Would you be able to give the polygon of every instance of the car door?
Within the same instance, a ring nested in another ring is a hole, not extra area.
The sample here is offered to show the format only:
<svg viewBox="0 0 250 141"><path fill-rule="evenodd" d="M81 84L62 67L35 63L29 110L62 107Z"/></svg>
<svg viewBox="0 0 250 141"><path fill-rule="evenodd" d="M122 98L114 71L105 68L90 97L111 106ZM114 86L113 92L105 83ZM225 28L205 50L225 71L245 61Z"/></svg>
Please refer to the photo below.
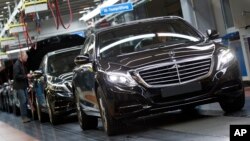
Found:
<svg viewBox="0 0 250 141"><path fill-rule="evenodd" d="M89 56L90 60L89 62L85 64L79 65L75 68L74 73L73 80L75 92L79 97L80 101L83 106L83 109L90 108L97 108L98 106L97 101L95 95L94 89L95 81L95 74L93 70L93 64L95 48L95 36L93 35L91 35L86 41L80 55Z"/></svg>

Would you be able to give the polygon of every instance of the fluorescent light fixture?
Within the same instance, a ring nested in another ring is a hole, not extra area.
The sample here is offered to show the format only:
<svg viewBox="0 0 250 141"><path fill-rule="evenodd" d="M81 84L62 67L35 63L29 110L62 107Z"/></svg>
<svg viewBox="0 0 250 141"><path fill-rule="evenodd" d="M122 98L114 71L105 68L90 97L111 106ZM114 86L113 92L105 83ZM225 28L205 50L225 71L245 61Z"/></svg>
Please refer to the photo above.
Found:
<svg viewBox="0 0 250 141"><path fill-rule="evenodd" d="M18 49L7 51L6 52L7 54L11 54L20 52L21 51L27 51L28 49L28 47L24 48Z"/></svg>
<svg viewBox="0 0 250 141"><path fill-rule="evenodd" d="M78 20L83 21L81 20L86 21L87 21L93 18L99 14L100 14L101 8L104 7L110 6L113 5L119 1L120 0L109 0L105 1L102 5L97 7L97 8L90 12L86 15L85 15Z"/></svg>
<svg viewBox="0 0 250 141"><path fill-rule="evenodd" d="M93 7L88 7L84 8L84 10L88 10L92 8Z"/></svg>
<svg viewBox="0 0 250 141"><path fill-rule="evenodd" d="M79 11L79 14L83 14L87 12L87 11L82 10L84 11Z"/></svg>
<svg viewBox="0 0 250 141"><path fill-rule="evenodd" d="M5 9L9 8L5 6L6 7L2 7Z"/></svg>
<svg viewBox="0 0 250 141"><path fill-rule="evenodd" d="M10 4L10 2L6 2L6 4Z"/></svg>
<svg viewBox="0 0 250 141"><path fill-rule="evenodd" d="M3 17L3 15L0 15L0 17Z"/></svg>

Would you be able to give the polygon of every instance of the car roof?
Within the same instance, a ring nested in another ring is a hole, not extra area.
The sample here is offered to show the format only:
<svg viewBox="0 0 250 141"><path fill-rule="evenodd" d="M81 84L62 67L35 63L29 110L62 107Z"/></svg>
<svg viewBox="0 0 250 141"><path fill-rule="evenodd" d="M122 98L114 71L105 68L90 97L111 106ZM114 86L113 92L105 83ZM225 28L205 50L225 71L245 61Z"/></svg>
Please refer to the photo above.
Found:
<svg viewBox="0 0 250 141"><path fill-rule="evenodd" d="M128 26L130 25L134 25L140 23L154 21L160 20L173 19L183 19L183 18L176 16L162 16L164 17L160 17L148 18L139 20L133 21L128 22L119 24L112 26L99 29L98 28L95 32L95 34L100 34L102 32L109 31L107 30L115 29Z"/></svg>

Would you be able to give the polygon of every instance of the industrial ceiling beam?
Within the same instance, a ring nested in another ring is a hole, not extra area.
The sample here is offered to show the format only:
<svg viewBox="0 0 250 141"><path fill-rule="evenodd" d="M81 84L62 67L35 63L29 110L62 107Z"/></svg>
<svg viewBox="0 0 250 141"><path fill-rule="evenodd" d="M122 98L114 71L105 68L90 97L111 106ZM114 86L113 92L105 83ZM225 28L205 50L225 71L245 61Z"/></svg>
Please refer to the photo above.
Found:
<svg viewBox="0 0 250 141"><path fill-rule="evenodd" d="M16 15L19 13L19 8L20 10L24 2L25 1L21 0L20 1L16 7L15 8L11 15L6 24L2 30L0 36L1 37L3 37L5 35L5 31L8 30L8 26L12 21L13 23L13 19L14 20Z"/></svg>

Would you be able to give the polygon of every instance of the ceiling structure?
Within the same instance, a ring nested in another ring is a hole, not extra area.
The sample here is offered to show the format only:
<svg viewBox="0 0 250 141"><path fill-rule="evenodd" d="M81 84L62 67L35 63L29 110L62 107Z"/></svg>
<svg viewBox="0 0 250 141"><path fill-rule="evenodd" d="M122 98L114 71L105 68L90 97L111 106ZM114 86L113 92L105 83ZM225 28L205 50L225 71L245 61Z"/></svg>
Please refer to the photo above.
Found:
<svg viewBox="0 0 250 141"><path fill-rule="evenodd" d="M7 8L8 4L12 7L11 8L12 12L15 6L14 0L0 0L0 21L4 20L8 20L6 19L10 17L9 16L8 7Z"/></svg>
<svg viewBox="0 0 250 141"><path fill-rule="evenodd" d="M100 1L101 0L70 0L71 7L74 14L79 13L79 11L81 11L85 8L96 6ZM9 16L8 5L10 5L11 9L11 11L12 13L15 7L15 3L17 3L18 4L20 0L0 0L0 21L2 21L6 22L8 20ZM67 2L67 0L59 0L59 6L61 11L62 17L63 15L67 15L69 14L69 10ZM52 16L50 10L46 10L48 11L39 12L39 17L43 19L47 18L51 18ZM16 18L18 18L19 15L18 14Z"/></svg>
<svg viewBox="0 0 250 141"><path fill-rule="evenodd" d="M4 26L7 22L9 18L9 8L8 8L10 5L10 12L12 13L21 0L0 0L0 34ZM93 10L102 0L70 0L70 4L72 11L73 14L79 14L79 18L80 17L84 14L79 11ZM68 5L67 0L58 0L59 4L60 11L62 16L63 16L69 15L69 9ZM38 12L39 18L43 20L54 20L52 16L52 14L50 10L45 10L47 11L42 11ZM26 16L26 22L33 22L32 16ZM17 48L17 47L16 43L14 46L14 44L10 46L11 47L7 50L11 50ZM17 12L17 14L15 17L16 20L19 21L19 16L20 16ZM22 44L26 42L23 39ZM53 1L55 0L50 0Z"/></svg>

